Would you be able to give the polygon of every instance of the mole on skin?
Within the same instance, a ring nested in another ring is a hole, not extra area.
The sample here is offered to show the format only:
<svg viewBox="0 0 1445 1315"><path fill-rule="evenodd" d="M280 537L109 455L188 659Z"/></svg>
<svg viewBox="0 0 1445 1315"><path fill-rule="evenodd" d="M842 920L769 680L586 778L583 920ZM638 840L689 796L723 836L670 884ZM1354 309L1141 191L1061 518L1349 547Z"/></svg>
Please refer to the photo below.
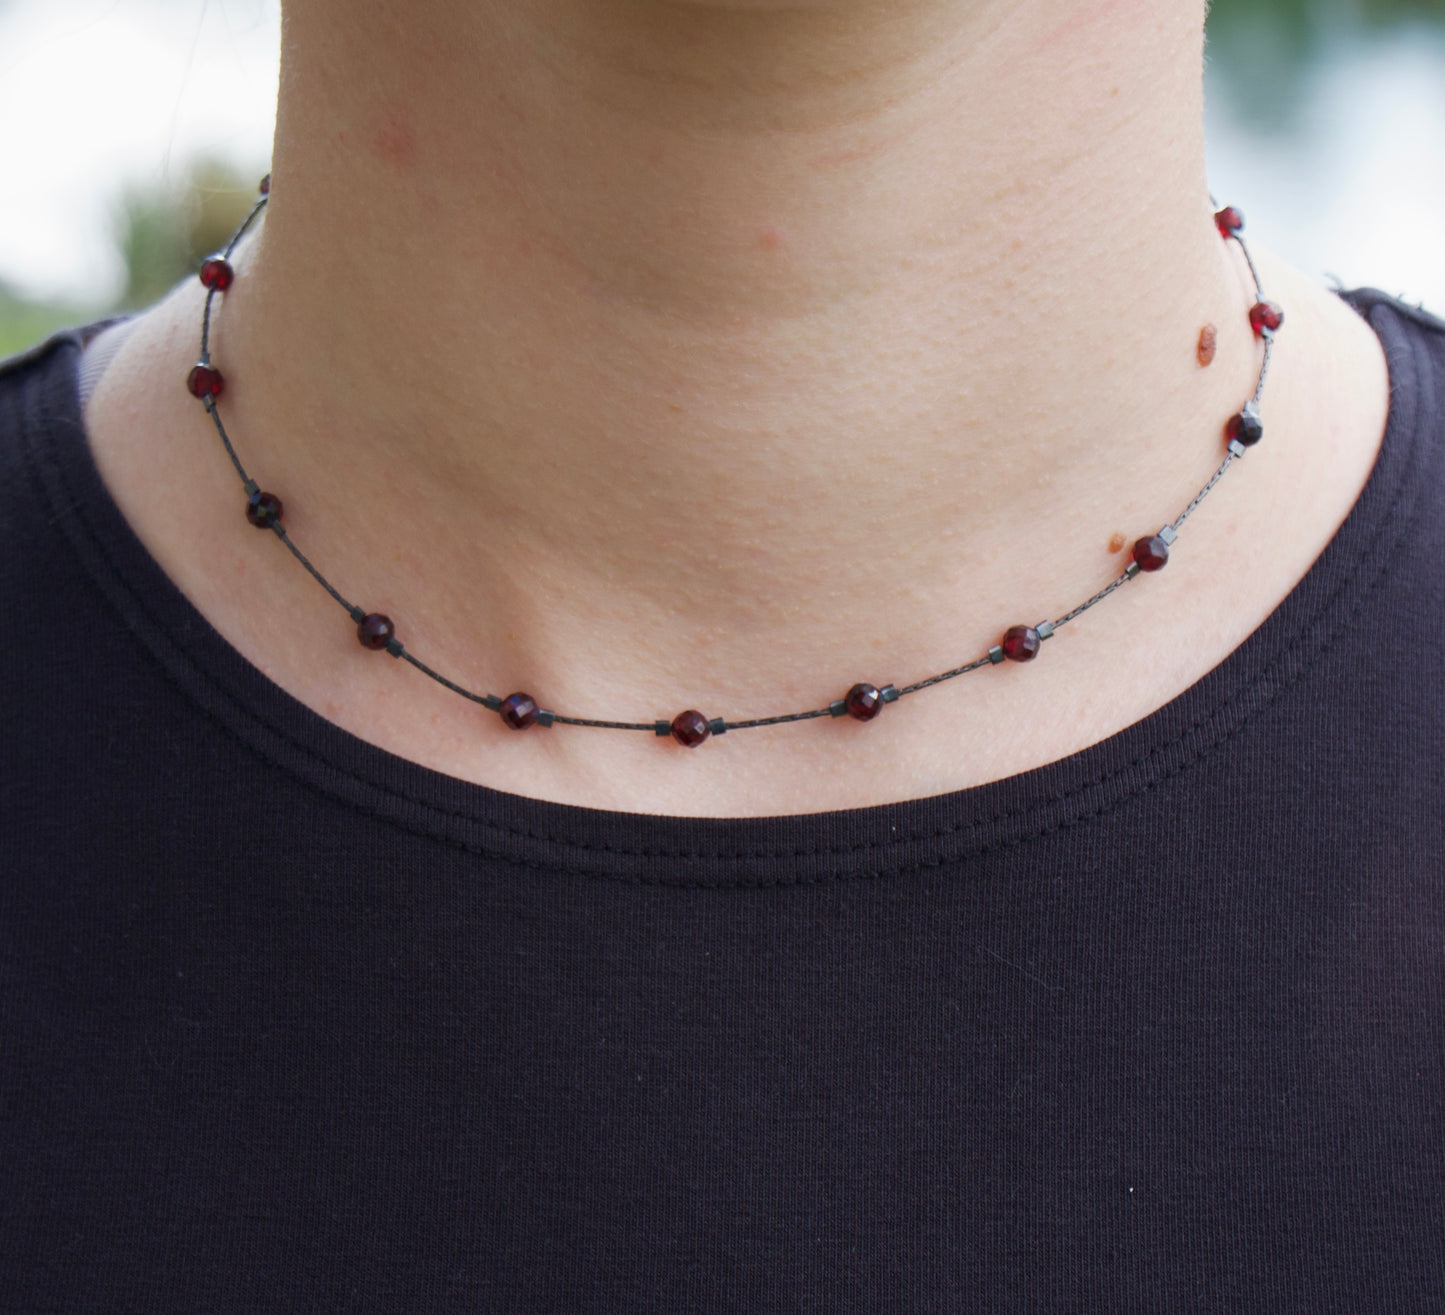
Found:
<svg viewBox="0 0 1445 1315"><path fill-rule="evenodd" d="M1108 550L1111 555L1119 552L1125 547L1127 540L1126 536L1121 533L1115 533L1110 539L1108 543Z"/></svg>
<svg viewBox="0 0 1445 1315"><path fill-rule="evenodd" d="M1197 359L1200 366L1205 367L1209 366L1215 357L1217 344L1217 329L1212 323L1205 325L1200 334L1197 349Z"/></svg>

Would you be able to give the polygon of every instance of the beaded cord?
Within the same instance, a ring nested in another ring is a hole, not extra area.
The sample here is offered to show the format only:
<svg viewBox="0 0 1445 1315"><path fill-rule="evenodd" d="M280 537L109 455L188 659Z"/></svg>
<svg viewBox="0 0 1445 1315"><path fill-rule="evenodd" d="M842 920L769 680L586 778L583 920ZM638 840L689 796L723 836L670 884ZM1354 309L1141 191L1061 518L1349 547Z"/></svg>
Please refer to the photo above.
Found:
<svg viewBox="0 0 1445 1315"><path fill-rule="evenodd" d="M410 652L397 636L393 621L383 613L368 611L344 597L296 545L283 523L283 502L252 479L243 465L222 421L218 404L227 384L210 356L210 334L215 298L232 286L236 273L230 257L269 202L270 175L261 181L260 196L223 251L202 263L198 276L206 289L199 357L187 376L187 389L205 408L246 493L245 514L252 525L270 531L356 624L359 642L368 649L386 652L456 694L495 713L513 730L560 725L647 732L691 748L725 732L847 716L861 722L870 721L899 699L987 667L1035 660L1047 639L1137 577L1163 569L1182 526L1240 457L1264 436L1258 408L1270 365L1274 334L1283 322L1283 310L1265 298L1259 274L1242 235L1244 220L1237 208L1226 206L1214 215L1220 237L1238 243L1254 283L1255 297L1247 316L1253 333L1264 345L1254 393L1224 425L1225 454L1219 468L1175 519L1136 541L1124 571L1085 601L1055 619L1010 627L987 652L961 665L901 687L858 682L824 707L766 717L730 720L687 709L672 718L638 722L568 716L540 706L530 694L518 692L503 698L474 692L440 674ZM1200 364L1207 364L1214 354L1214 334L1201 336Z"/></svg>

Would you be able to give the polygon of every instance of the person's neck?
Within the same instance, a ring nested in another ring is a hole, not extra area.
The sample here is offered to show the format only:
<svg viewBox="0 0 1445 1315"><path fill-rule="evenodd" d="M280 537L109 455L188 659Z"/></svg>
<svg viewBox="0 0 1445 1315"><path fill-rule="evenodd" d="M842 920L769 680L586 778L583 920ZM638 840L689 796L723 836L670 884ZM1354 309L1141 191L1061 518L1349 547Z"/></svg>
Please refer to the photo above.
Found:
<svg viewBox="0 0 1445 1315"><path fill-rule="evenodd" d="M1007 624L1034 621L1085 596L1123 566L1119 543L1168 520L1219 460L1221 423L1250 391L1257 360L1238 255L1214 232L1203 169L1200 14L1194 5L1034 1L709 5L637 0L381 3L361 24L339 0L291 0L270 207L217 323L231 425L334 577L368 580L366 602L396 616L405 641L439 668L500 695L522 687L559 712L643 721L693 707L734 719L820 706L857 680L912 681L987 649ZM496 726L483 769L451 768L530 793L624 806L633 756L684 752L582 731L520 736ZM997 763L923 765L870 725L870 751L845 750L859 780L835 801L868 801L871 763L894 764L880 801L996 772ZM696 806L643 781L635 796L664 811L768 812L766 791L725 790ZM813 731L750 732L750 751L789 763L781 738ZM1200 370L1195 344L1205 322L1219 325L1219 359ZM497 752L527 757L512 776Z"/></svg>

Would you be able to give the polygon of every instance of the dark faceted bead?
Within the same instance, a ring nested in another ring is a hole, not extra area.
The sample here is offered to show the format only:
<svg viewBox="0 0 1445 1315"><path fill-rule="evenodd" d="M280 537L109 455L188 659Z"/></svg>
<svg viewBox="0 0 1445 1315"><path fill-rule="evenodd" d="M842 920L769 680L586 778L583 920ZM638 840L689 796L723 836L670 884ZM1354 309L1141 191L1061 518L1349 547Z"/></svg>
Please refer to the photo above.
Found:
<svg viewBox="0 0 1445 1315"><path fill-rule="evenodd" d="M710 735L708 719L701 713L695 710L687 710L677 715L671 722L671 735L678 743L687 747L696 747L705 741Z"/></svg>
<svg viewBox="0 0 1445 1315"><path fill-rule="evenodd" d="M1142 571L1151 572L1160 570L1167 564L1169 557L1169 547L1162 537L1155 535L1140 538L1134 545L1132 555L1133 561L1137 563Z"/></svg>
<svg viewBox="0 0 1445 1315"><path fill-rule="evenodd" d="M261 180L258 188L259 194L264 196L269 195L271 180L271 176L268 172Z"/></svg>
<svg viewBox="0 0 1445 1315"><path fill-rule="evenodd" d="M228 261L221 257L212 257L202 263L199 273L200 280L206 288L224 292L234 282L234 269Z"/></svg>
<svg viewBox="0 0 1445 1315"><path fill-rule="evenodd" d="M1257 336L1267 331L1272 332L1280 328L1284 319L1284 313L1276 303L1262 300L1251 307L1249 314L1250 323Z"/></svg>
<svg viewBox="0 0 1445 1315"><path fill-rule="evenodd" d="M1262 424L1257 414L1249 409L1245 409L1231 418L1227 423L1225 433L1227 440L1232 441L1237 440L1248 447L1259 442L1264 432Z"/></svg>
<svg viewBox="0 0 1445 1315"><path fill-rule="evenodd" d="M1244 228L1244 218L1240 211L1232 206L1226 206L1215 214L1215 222L1221 234L1226 237L1236 234Z"/></svg>
<svg viewBox="0 0 1445 1315"><path fill-rule="evenodd" d="M882 708L883 704L880 689L868 683L857 683L847 693L844 701L848 715L860 721L867 721L876 717Z"/></svg>
<svg viewBox="0 0 1445 1315"><path fill-rule="evenodd" d="M189 372L186 383L188 391L196 398L219 397L224 390L224 379L219 370L203 363L198 363Z"/></svg>
<svg viewBox="0 0 1445 1315"><path fill-rule="evenodd" d="M283 508L282 501L274 495L263 491L252 495L248 500L246 510L247 519L254 526L265 529L270 527L281 519Z"/></svg>
<svg viewBox="0 0 1445 1315"><path fill-rule="evenodd" d="M1036 628L1029 626L1014 626L1007 631L1002 639L1001 644L1005 657L1013 661L1022 662L1030 661L1038 654L1041 643L1041 638Z"/></svg>
<svg viewBox="0 0 1445 1315"><path fill-rule="evenodd" d="M358 638L363 647L373 650L383 650L395 635L395 627L391 619L383 614L372 613L365 616L358 624Z"/></svg>
<svg viewBox="0 0 1445 1315"><path fill-rule="evenodd" d="M503 701L500 710L501 719L513 729L522 730L536 723L539 707L530 695L523 693L514 693Z"/></svg>

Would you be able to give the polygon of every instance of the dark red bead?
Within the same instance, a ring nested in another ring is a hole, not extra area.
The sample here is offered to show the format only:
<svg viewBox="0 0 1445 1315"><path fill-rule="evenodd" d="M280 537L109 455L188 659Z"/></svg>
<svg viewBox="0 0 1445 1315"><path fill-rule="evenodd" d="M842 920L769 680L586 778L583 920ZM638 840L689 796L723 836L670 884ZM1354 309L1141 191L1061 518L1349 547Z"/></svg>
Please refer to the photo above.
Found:
<svg viewBox="0 0 1445 1315"><path fill-rule="evenodd" d="M1156 535L1143 537L1136 541L1132 553L1133 561L1138 564L1142 571L1153 572L1162 569L1169 561L1169 548L1163 538Z"/></svg>
<svg viewBox="0 0 1445 1315"><path fill-rule="evenodd" d="M852 686L845 696L845 707L849 716L861 721L871 720L879 714L883 706L880 689L868 683L859 683Z"/></svg>
<svg viewBox="0 0 1445 1315"><path fill-rule="evenodd" d="M395 637L395 628L391 619L383 614L373 613L365 616L358 624L358 638L363 647L373 650L381 650L386 648L388 643Z"/></svg>
<svg viewBox="0 0 1445 1315"><path fill-rule="evenodd" d="M703 714L695 710L688 710L678 714L671 722L671 735L678 743L687 747L697 747L709 737L710 731L708 720Z"/></svg>
<svg viewBox="0 0 1445 1315"><path fill-rule="evenodd" d="M1231 205L1219 210L1215 215L1215 222L1221 234L1226 237L1234 235L1244 228L1244 218L1240 211Z"/></svg>
<svg viewBox="0 0 1445 1315"><path fill-rule="evenodd" d="M282 501L274 495L267 492L259 492L249 497L246 509L246 515L249 522L259 528L269 528L281 519L283 508Z"/></svg>
<svg viewBox="0 0 1445 1315"><path fill-rule="evenodd" d="M504 722L513 729L522 730L535 724L537 720L538 706L530 695L523 693L514 693L503 700L500 710L500 714Z"/></svg>
<svg viewBox="0 0 1445 1315"><path fill-rule="evenodd" d="M199 362L192 368L187 377L186 385L189 392L196 398L219 397L224 390L224 379L220 372L212 366Z"/></svg>
<svg viewBox="0 0 1445 1315"><path fill-rule="evenodd" d="M206 288L224 292L231 286L234 280L234 269L228 261L220 257L212 257L203 262L199 272L200 281Z"/></svg>
<svg viewBox="0 0 1445 1315"><path fill-rule="evenodd" d="M1264 431L1258 415L1251 410L1246 409L1232 417L1227 423L1225 430L1227 441L1238 441L1246 446L1252 446L1260 441Z"/></svg>
<svg viewBox="0 0 1445 1315"><path fill-rule="evenodd" d="M1000 643L1006 658L1014 661L1021 662L1031 661L1038 654L1041 644L1041 638L1037 629L1030 626L1015 626L1007 630Z"/></svg>
<svg viewBox="0 0 1445 1315"><path fill-rule="evenodd" d="M1257 336L1267 331L1272 332L1280 328L1284 319L1284 313L1276 303L1261 300L1251 307L1249 314L1250 323Z"/></svg>
<svg viewBox="0 0 1445 1315"><path fill-rule="evenodd" d="M271 176L268 172L261 180L258 188L259 194L264 196L269 194L271 182Z"/></svg>

